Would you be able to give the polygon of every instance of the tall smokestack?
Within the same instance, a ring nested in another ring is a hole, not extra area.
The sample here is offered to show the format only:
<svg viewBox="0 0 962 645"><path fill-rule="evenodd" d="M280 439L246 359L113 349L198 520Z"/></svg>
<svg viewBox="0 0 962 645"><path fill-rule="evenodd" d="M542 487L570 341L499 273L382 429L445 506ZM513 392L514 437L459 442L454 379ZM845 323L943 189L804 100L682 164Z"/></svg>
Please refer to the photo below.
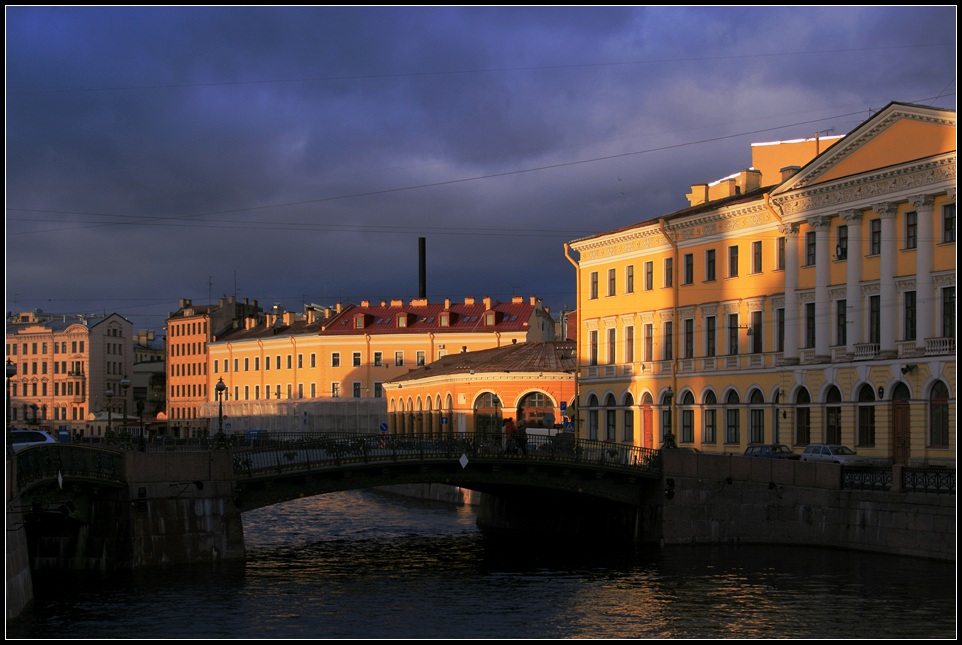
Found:
<svg viewBox="0 0 962 645"><path fill-rule="evenodd" d="M426 241L424 237L419 237L419 298L423 300L426 298L426 282L425 251Z"/></svg>

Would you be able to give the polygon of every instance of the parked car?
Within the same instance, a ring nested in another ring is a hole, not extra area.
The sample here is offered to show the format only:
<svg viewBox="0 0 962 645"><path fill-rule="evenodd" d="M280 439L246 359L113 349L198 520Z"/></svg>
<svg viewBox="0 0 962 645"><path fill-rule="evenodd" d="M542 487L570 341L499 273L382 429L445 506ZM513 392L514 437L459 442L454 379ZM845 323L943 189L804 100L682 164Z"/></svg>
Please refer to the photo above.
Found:
<svg viewBox="0 0 962 645"><path fill-rule="evenodd" d="M49 432L40 430L13 430L11 433L11 444L15 452L31 446L57 443L57 441Z"/></svg>
<svg viewBox="0 0 962 645"><path fill-rule="evenodd" d="M867 461L867 458L861 457L853 450L843 445L819 444L811 444L805 448L801 455L801 461L824 461L846 465Z"/></svg>
<svg viewBox="0 0 962 645"><path fill-rule="evenodd" d="M799 460L800 455L794 453L790 447L784 444L756 444L747 446L744 456L780 459Z"/></svg>

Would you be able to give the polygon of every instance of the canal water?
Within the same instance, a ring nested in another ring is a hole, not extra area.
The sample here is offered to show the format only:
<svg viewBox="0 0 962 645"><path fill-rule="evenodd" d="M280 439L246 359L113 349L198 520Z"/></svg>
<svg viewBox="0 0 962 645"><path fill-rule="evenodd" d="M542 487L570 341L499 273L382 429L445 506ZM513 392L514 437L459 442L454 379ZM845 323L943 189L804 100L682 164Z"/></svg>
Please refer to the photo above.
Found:
<svg viewBox="0 0 962 645"><path fill-rule="evenodd" d="M7 624L7 639L429 639L696 638L953 639L957 637L955 567L953 563L810 547L674 547L637 553L621 553L598 546L588 549L544 539L538 542L485 538L476 527L474 509L399 497L377 491L353 491L295 501L243 514L248 555L247 564L108 576L94 574L46 576L35 580L36 603L19 619Z"/></svg>

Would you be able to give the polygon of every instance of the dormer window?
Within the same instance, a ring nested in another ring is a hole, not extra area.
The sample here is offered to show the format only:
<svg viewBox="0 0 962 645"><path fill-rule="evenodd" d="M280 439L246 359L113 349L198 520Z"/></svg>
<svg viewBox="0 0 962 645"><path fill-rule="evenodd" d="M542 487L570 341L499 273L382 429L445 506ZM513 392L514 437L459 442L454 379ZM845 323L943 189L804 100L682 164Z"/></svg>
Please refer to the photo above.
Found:
<svg viewBox="0 0 962 645"><path fill-rule="evenodd" d="M496 313L493 311L489 311L485 313L485 326L495 326L496 322Z"/></svg>
<svg viewBox="0 0 962 645"><path fill-rule="evenodd" d="M450 326L450 312L442 312L439 316L439 320L440 326L445 327Z"/></svg>
<svg viewBox="0 0 962 645"><path fill-rule="evenodd" d="M408 318L406 313L401 313L403 314L398 314L397 319L397 328L406 328L408 325Z"/></svg>
<svg viewBox="0 0 962 645"><path fill-rule="evenodd" d="M354 329L364 329L364 314L359 314L354 317Z"/></svg>

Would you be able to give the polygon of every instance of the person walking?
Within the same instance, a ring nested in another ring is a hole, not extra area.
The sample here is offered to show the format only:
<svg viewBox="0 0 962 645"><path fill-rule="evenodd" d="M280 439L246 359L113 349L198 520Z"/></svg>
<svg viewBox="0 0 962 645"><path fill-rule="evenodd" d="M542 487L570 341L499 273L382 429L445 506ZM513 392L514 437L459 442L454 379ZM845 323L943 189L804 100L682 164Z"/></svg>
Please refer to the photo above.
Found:
<svg viewBox="0 0 962 645"><path fill-rule="evenodd" d="M504 419L503 423L505 438L506 451L509 453L514 453L517 451L516 442L517 428L512 418L508 418Z"/></svg>

